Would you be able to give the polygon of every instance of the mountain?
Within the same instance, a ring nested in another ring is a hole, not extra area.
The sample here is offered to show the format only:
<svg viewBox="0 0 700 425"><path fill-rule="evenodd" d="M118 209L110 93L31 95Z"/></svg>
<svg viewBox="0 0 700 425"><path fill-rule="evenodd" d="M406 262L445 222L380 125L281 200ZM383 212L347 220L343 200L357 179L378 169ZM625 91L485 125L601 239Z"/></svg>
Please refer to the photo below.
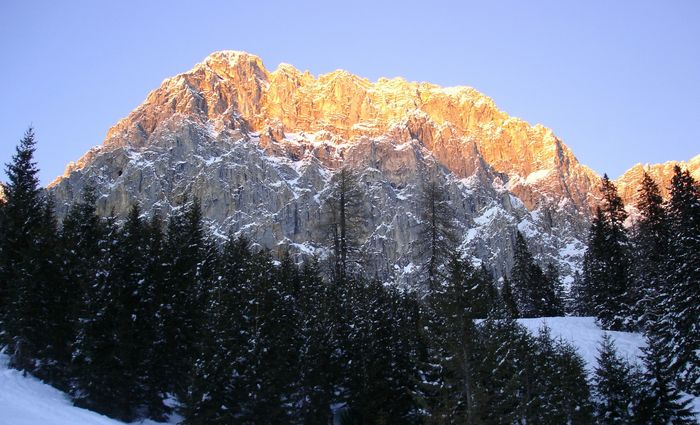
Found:
<svg viewBox="0 0 700 425"><path fill-rule="evenodd" d="M669 194L670 181L674 173L674 167L677 165L683 169L687 169L696 181L700 181L700 154L686 162L672 161L659 164L636 164L627 171L615 181L618 188L618 192L625 201L626 205L634 205L636 200L636 192L643 178L644 171L650 175L659 186L663 197L667 198Z"/></svg>
<svg viewBox="0 0 700 425"><path fill-rule="evenodd" d="M509 271L516 228L523 232L539 262L554 261L568 280L582 258L592 209L597 201L598 175L577 160L568 147L549 129L514 118L499 110L492 100L470 87L447 88L395 78L372 82L340 70L316 77L284 63L270 73L258 57L240 51L215 52L189 71L165 80L140 106L110 129L103 144L89 151L49 186L61 216L88 181L99 192L99 212L124 216L131 204L139 202L144 210L167 214L185 200L197 196L215 234L225 236L228 232L243 233L262 246L278 251L287 250L302 256L313 253L323 256L328 245L323 223L329 180L344 165L360 172L367 218L358 231L364 267L387 280L411 282L424 260L416 248L421 216L419 193L428 176L436 176L444 186L460 224L461 247L478 262L484 261L498 277Z"/></svg>

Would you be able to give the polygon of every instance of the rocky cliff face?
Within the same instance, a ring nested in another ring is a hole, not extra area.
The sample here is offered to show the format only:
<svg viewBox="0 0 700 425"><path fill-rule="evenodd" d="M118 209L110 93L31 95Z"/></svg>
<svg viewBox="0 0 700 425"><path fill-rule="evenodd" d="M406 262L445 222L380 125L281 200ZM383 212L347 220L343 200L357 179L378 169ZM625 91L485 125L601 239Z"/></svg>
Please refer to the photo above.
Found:
<svg viewBox="0 0 700 425"><path fill-rule="evenodd" d="M628 206L634 206L637 201L637 191L643 178L644 171L650 175L659 186L663 197L667 198L669 194L670 181L674 173L674 168L677 164L683 169L687 169L696 181L700 181L700 154L686 162L672 161L659 164L637 164L628 170L615 181L620 195Z"/></svg>
<svg viewBox="0 0 700 425"><path fill-rule="evenodd" d="M186 197L198 196L212 228L221 236L230 231L246 234L261 245L274 250L289 249L301 255L324 254L323 203L328 194L328 180L343 165L360 171L368 217L360 232L365 267L385 278L411 282L423 260L414 247L420 226L419 191L428 175L437 175L447 191L461 227L462 248L477 261L484 261L499 276L509 270L514 231L521 229L540 261L555 261L567 277L580 260L600 177L577 161L573 154L549 129L507 116L487 97L468 87L443 88L431 84L410 82L397 78L371 82L340 70L316 78L287 64L270 73L258 57L240 52L216 52L189 71L166 80L139 107L109 130L104 143L67 167L65 174L50 185L61 215L87 182L93 183L101 194L99 210L123 215L137 201L146 211L159 210L166 214Z"/></svg>

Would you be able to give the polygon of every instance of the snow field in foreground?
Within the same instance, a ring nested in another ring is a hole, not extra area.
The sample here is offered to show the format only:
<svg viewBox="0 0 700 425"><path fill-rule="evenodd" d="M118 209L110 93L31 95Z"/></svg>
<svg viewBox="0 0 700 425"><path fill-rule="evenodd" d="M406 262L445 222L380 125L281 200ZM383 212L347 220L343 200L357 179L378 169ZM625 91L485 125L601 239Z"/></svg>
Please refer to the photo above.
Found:
<svg viewBox="0 0 700 425"><path fill-rule="evenodd" d="M0 356L0 425L123 425L123 423L91 411L73 406L67 395L35 378L18 371L8 368L8 356L2 352ZM135 424L155 425L159 423L147 420Z"/></svg>
<svg viewBox="0 0 700 425"><path fill-rule="evenodd" d="M546 324L550 329L552 338L560 338L573 344L586 363L587 368L590 374L597 365L598 346L604 334L608 333L614 340L619 355L632 363L642 364L642 349L646 346L643 335L636 333L609 331L602 330L596 325L594 317L545 317L541 318L521 319L517 321L536 336L540 328ZM700 421L700 398L695 397L690 405Z"/></svg>

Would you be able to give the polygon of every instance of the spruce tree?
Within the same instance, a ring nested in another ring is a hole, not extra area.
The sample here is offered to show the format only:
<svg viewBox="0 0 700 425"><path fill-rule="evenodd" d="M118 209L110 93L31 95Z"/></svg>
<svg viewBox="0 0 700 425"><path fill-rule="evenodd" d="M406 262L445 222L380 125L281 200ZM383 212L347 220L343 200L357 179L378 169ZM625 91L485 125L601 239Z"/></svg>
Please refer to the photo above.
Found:
<svg viewBox="0 0 700 425"><path fill-rule="evenodd" d="M480 390L477 385L476 374L478 359L478 334L474 319L474 298L470 286L472 282L465 274L465 265L454 253L451 261L449 278L431 291L429 295L428 318L426 326L429 340L428 363L433 366L425 371L426 378L423 385L426 396L427 409L434 420L439 422L450 418L458 422L473 423L478 413L477 404Z"/></svg>
<svg viewBox="0 0 700 425"><path fill-rule="evenodd" d="M203 348L193 363L193 380L190 386L187 400L182 410L187 424L226 423L235 422L237 418L250 420L247 403L257 389L251 384L253 378L251 374L250 343L253 338L257 307L254 298L254 288L259 282L255 281L255 265L248 241L244 238L238 238L230 235L223 248L216 282L207 294L207 312L206 319L201 329L202 334Z"/></svg>
<svg viewBox="0 0 700 425"><path fill-rule="evenodd" d="M340 301L338 286L323 281L317 262L313 259L305 263L300 273L300 283L298 301L301 310L300 329L303 335L302 346L300 350L301 390L303 400L300 405L299 415L301 423L318 424L330 423L332 413L330 407L335 401L341 379L340 328L343 324L339 319Z"/></svg>
<svg viewBox="0 0 700 425"><path fill-rule="evenodd" d="M163 232L163 223L158 212L154 212L149 222L144 225L145 236L142 242L145 251L144 280L142 291L144 298L142 302L143 313L146 318L143 324L144 338L150 338L150 344L144 348L143 356L142 387L146 415L155 421L163 421L172 410L163 403L172 384L168 380L170 366L167 362L165 333L161 306L165 305L168 295L168 290L164 262L166 258L165 251L165 236Z"/></svg>
<svg viewBox="0 0 700 425"><path fill-rule="evenodd" d="M516 322L511 316L504 319L490 315L479 327L479 345L480 361L476 370L477 374L478 385L481 390L477 395L478 420L474 423L492 424L513 423L520 423L525 409L524 388L526 374L524 371L532 361L528 355L532 349L532 339L524 327Z"/></svg>
<svg viewBox="0 0 700 425"><path fill-rule="evenodd" d="M634 279L634 284L631 289L634 320L641 326L653 325L658 319L661 312L659 308L668 294L666 265L670 239L670 232L667 215L663 205L663 201L658 186L645 171L643 179L637 192L637 208L639 215L634 225L634 231L632 240L635 252L635 260L633 269Z"/></svg>
<svg viewBox="0 0 700 425"><path fill-rule="evenodd" d="M510 282L507 276L503 276L503 281L501 289L501 298L503 302L505 310L509 317L514 318L519 318L519 313L516 301L515 300Z"/></svg>
<svg viewBox="0 0 700 425"><path fill-rule="evenodd" d="M550 378L553 382L552 387L555 392L554 398L556 410L560 411L564 419L563 423L575 425L584 425L593 423L593 407L590 387L588 382L585 362L574 346L567 342L559 340L555 342L556 362L556 369Z"/></svg>
<svg viewBox="0 0 700 425"><path fill-rule="evenodd" d="M515 298L517 307L521 317L557 316L562 313L561 300L557 292L558 280L557 274L552 271L551 276L547 276L535 262L521 233L517 231L514 249L514 264L512 268L510 281Z"/></svg>
<svg viewBox="0 0 700 425"><path fill-rule="evenodd" d="M132 392L139 384L132 370L128 370L129 356L132 352L125 353L129 343L123 336L124 316L130 317L131 313L124 305L120 292L122 283L119 277L119 246L117 240L118 230L113 218L102 221L96 214L94 193L89 189L84 194L83 199L69 215L64 226L67 239L81 239L92 242L73 260L85 267L76 275L83 286L82 299L78 312L77 335L74 348L75 378L74 400L77 405L117 418L128 421L135 419L135 407L131 403L137 399ZM80 226L75 230L70 223L80 217L82 223L92 223L92 226Z"/></svg>
<svg viewBox="0 0 700 425"><path fill-rule="evenodd" d="M0 328L10 356L10 366L35 374L40 364L41 352L45 350L44 333L44 324L50 320L45 297L50 296L50 289L54 285L53 277L47 273L51 260L40 257L46 252L46 245L50 242L44 237L51 231L52 219L45 214L45 201L39 186L38 169L33 159L36 145L33 129L29 128L17 147L10 163L6 164L6 172L9 180L4 188L5 198L0 239Z"/></svg>
<svg viewBox="0 0 700 425"><path fill-rule="evenodd" d="M150 382L152 346L157 336L154 313L155 307L153 292L154 283L148 273L150 264L153 260L149 258L149 229L141 217L140 208L134 204L120 230L116 233L113 266L108 280L111 294L109 301L112 309L109 319L114 327L113 334L119 343L113 354L119 365L114 368L115 379L111 381L111 390L118 395L118 400L125 405L124 409L125 414L135 415L135 409L146 407L148 411L155 407L152 403L154 397L159 397ZM154 417L162 416L157 412L153 411Z"/></svg>
<svg viewBox="0 0 700 425"><path fill-rule="evenodd" d="M601 191L603 195L602 205L596 210L589 236L589 246L584 258L584 279L591 309L603 328L617 330L626 329L632 326L631 310L629 246L627 233L623 223L627 217L622 200L618 195L616 188L606 175L602 179Z"/></svg>
<svg viewBox="0 0 700 425"><path fill-rule="evenodd" d="M670 198L667 205L667 211L670 223L670 232L675 236L670 245L670 253L667 267L668 295L664 303L665 314L660 320L659 330L664 344L673 356L669 356L672 370L678 375L681 389L700 396L700 305L697 301L700 297L700 222L700 189L688 171L676 166L672 180Z"/></svg>
<svg viewBox="0 0 700 425"><path fill-rule="evenodd" d="M44 205L42 224L40 231L36 236L40 260L36 282L45 282L47 286L35 288L37 292L35 302L42 307L42 313L37 318L41 324L43 335L40 339L43 343L39 353L40 364L36 371L36 376L50 384L64 391L69 390L71 354L71 342L74 337L74 331L71 320L69 307L73 301L69 298L72 294L70 287L71 283L66 280L61 269L60 245L57 221L54 214L54 207L53 198L48 196Z"/></svg>
<svg viewBox="0 0 700 425"><path fill-rule="evenodd" d="M535 286L542 283L534 280L538 277L532 273L536 271L534 261L522 234L518 230L516 237L514 248L513 266L510 273L510 281L520 316L526 318L539 316L537 309L537 301L535 298Z"/></svg>
<svg viewBox="0 0 700 425"><path fill-rule="evenodd" d="M560 400L560 388L556 378L561 372L558 368L558 358L554 341L551 336L551 331L546 325L542 325L539 330L534 340L530 365L525 369L529 374L529 379L526 386L525 413L526 423L567 423L566 414L560 403L564 400Z"/></svg>
<svg viewBox="0 0 700 425"><path fill-rule="evenodd" d="M554 264L550 262L547 265L544 272L544 283L540 291L544 300L543 311L544 315L549 316L563 316L565 311L564 300L564 288L559 276L559 272Z"/></svg>
<svg viewBox="0 0 700 425"><path fill-rule="evenodd" d="M636 392L634 386L633 371L632 366L618 355L613 339L606 333L603 337L598 350L597 365L594 371L593 380L593 395L596 421L601 424L625 424L632 423L634 408L636 400Z"/></svg>
<svg viewBox="0 0 700 425"><path fill-rule="evenodd" d="M589 316L593 315L591 300L592 296L589 292L590 288L586 283L581 273L577 270L574 275L574 278L570 288L566 304L567 312L576 316Z"/></svg>
<svg viewBox="0 0 700 425"><path fill-rule="evenodd" d="M691 400L681 394L674 384L674 376L669 366L669 362L664 353L661 342L657 337L646 337L647 346L643 349L644 355L643 359L644 368L642 383L644 387L641 391L640 399L635 413L635 419L637 423L652 424L672 424L676 425L687 424L696 424L695 416L690 407Z"/></svg>
<svg viewBox="0 0 700 425"><path fill-rule="evenodd" d="M166 267L164 279L166 292L158 313L163 323L164 353L163 361L168 365L166 380L173 386L170 390L182 400L186 400L191 373L191 368L197 359L200 348L200 332L205 318L204 314L206 302L205 293L211 282L216 263L216 253L208 234L204 228L200 203L196 198L193 202L180 207L170 216L167 228L167 237L165 243L165 261Z"/></svg>

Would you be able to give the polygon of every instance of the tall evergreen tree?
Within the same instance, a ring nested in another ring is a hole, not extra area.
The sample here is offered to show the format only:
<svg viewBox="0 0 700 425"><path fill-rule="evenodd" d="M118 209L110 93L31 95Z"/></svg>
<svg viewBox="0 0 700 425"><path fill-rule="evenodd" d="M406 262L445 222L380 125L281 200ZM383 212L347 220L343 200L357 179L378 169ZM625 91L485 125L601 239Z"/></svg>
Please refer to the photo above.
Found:
<svg viewBox="0 0 700 425"><path fill-rule="evenodd" d="M665 317L660 319L660 331L663 342L673 355L669 357L672 369L678 375L681 388L696 395L700 395L700 303L696 300L700 299L700 234L700 189L688 171L676 166L671 183L671 192L667 207L671 233L675 237L670 245L668 264L668 293L664 305Z"/></svg>
<svg viewBox="0 0 700 425"><path fill-rule="evenodd" d="M397 290L386 288L378 281L349 280L351 303L348 310L348 326L343 347L343 351L347 357L344 386L348 390L345 398L348 408L345 418L356 423L380 423L400 419L409 424L417 415L411 395L413 393L412 370L409 359L413 350L411 332L414 327L411 317L412 309L404 310Z"/></svg>
<svg viewBox="0 0 700 425"><path fill-rule="evenodd" d="M52 220L45 212L45 201L40 188L37 174L38 170L33 159L36 145L33 129L29 128L17 147L10 163L6 164L8 182L4 189L6 199L3 206L2 231L0 238L0 326L4 340L8 345L11 366L35 374L40 363L41 352L45 348L43 323L48 322L46 298L53 284L52 277L46 273L49 260L41 257L46 251L46 244L50 242L45 237L51 230Z"/></svg>
<svg viewBox="0 0 700 425"><path fill-rule="evenodd" d="M524 371L531 363L528 353L532 350L532 338L524 327L511 317L503 319L490 315L479 327L479 343L480 361L477 370L478 387L482 389L477 394L478 419L474 423L492 424L515 423L521 423L526 403L524 386L527 375Z"/></svg>
<svg viewBox="0 0 700 425"><path fill-rule="evenodd" d="M668 294L666 265L670 239L670 232L667 216L658 186L645 171L643 179L637 193L637 208L639 215L634 225L633 242L636 260L633 269L634 284L630 290L632 296L633 318L640 326L645 327L650 322L656 322L660 313L659 307Z"/></svg>
<svg viewBox="0 0 700 425"><path fill-rule="evenodd" d="M132 382L129 376L125 377L119 352L122 341L114 325L117 321L121 307L118 292L120 283L113 279L116 271L117 249L117 229L113 219L102 220L97 216L95 208L95 195L92 188L88 187L83 191L83 199L73 207L64 221L64 249L72 252L64 257L71 267L66 270L69 275L79 286L81 294L80 302L77 306L76 338L73 351L75 386L73 390L75 404L124 420L134 420L126 394L137 382ZM75 247L80 249L72 251L71 246Z"/></svg>
<svg viewBox="0 0 700 425"><path fill-rule="evenodd" d="M344 166L331 178L329 195L324 205L324 223L331 243L332 259L332 268L331 272L335 281L342 282L347 277L350 265L359 260L357 241L364 216L363 205L364 193L360 185L360 177L357 172Z"/></svg>
<svg viewBox="0 0 700 425"><path fill-rule="evenodd" d="M465 274L466 264L453 255L449 276L442 285L436 286L429 295L428 321L427 326L429 342L429 363L433 368L425 371L426 378L424 384L428 409L433 420L439 423L447 418L462 423L474 423L478 414L477 403L480 390L477 385L476 372L478 361L478 335L474 319L474 299L471 286L472 282Z"/></svg>
<svg viewBox="0 0 700 425"><path fill-rule="evenodd" d="M591 299L592 297L590 293L589 288L580 272L577 270L574 275L574 279L571 285L567 299L566 306L567 312L573 315L580 316L589 316L593 315L593 312L591 304Z"/></svg>
<svg viewBox="0 0 700 425"><path fill-rule="evenodd" d="M559 272L554 264L550 262L548 263L544 272L544 285L541 289L542 296L545 301L543 313L547 316L563 316L565 311L564 298L564 288L559 276Z"/></svg>
<svg viewBox="0 0 700 425"><path fill-rule="evenodd" d="M163 403L172 385L168 380L170 366L167 362L166 344L163 320L163 306L167 304L169 290L166 278L165 256L165 236L163 232L163 223L158 212L154 212L150 220L145 227L145 237L142 242L145 250L144 281L142 290L144 298L142 307L145 318L144 337L149 335L151 339L150 343L144 350L143 356L144 360L142 375L142 381L145 409L147 416L157 421L163 421L171 409Z"/></svg>
<svg viewBox="0 0 700 425"><path fill-rule="evenodd" d="M158 313L163 323L163 332L165 357L163 361L169 366L167 380L173 386L170 390L182 400L186 399L192 371L191 368L195 361L200 348L200 331L204 321L205 301L205 292L211 282L216 263L216 250L204 228L200 203L196 198L193 202L179 208L171 215L168 223L164 262L166 266L164 281L168 284Z"/></svg>
<svg viewBox="0 0 700 425"><path fill-rule="evenodd" d="M510 279L518 310L521 317L535 317L539 315L537 309L537 300L535 298L536 285L543 283L536 281L537 275L532 273L536 272L534 260L521 233L517 231L514 249L513 266L510 273ZM538 274L541 275L541 269Z"/></svg>
<svg viewBox="0 0 700 425"><path fill-rule="evenodd" d="M637 423L666 425L671 424L677 425L686 424L696 424L695 416L690 407L691 400L681 394L674 384L674 377L669 365L669 360L665 357L660 340L654 337L646 337L647 346L643 349L644 355L643 359L645 368L642 381L644 385L635 414L635 419Z"/></svg>
<svg viewBox="0 0 700 425"><path fill-rule="evenodd" d="M560 411L565 419L563 423L575 425L583 425L593 423L593 407L590 387L588 383L585 362L575 348L569 343L560 340L555 343L556 359L556 371L550 376L553 381L552 387L555 393L554 397L556 410Z"/></svg>
<svg viewBox="0 0 700 425"><path fill-rule="evenodd" d="M512 318L519 318L519 313L516 301L515 300L510 281L507 276L503 276L503 281L500 294L503 302L506 313Z"/></svg>
<svg viewBox="0 0 700 425"><path fill-rule="evenodd" d="M428 287L434 286L438 281L440 267L446 264L457 243L455 218L455 214L449 203L448 196L445 189L434 174L427 180L423 182L419 200L422 226L419 235L418 242L422 253L427 256L427 262L424 267L428 280Z"/></svg>
<svg viewBox="0 0 700 425"><path fill-rule="evenodd" d="M257 302L254 298L256 269L249 243L245 238L235 238L230 234L228 240L224 245L216 284L210 288L207 298L207 315L205 324L201 328L202 332L203 348L194 362L193 372L194 378L183 411L186 423L193 424L222 423L233 423L239 418L250 419L245 405L255 389L252 387L250 374L251 362L249 351L256 321Z"/></svg>
<svg viewBox="0 0 700 425"><path fill-rule="evenodd" d="M511 270L511 283L520 317L556 316L562 313L561 300L557 293L558 277L554 272L548 277L535 262L521 233L517 231L514 249L514 264Z"/></svg>
<svg viewBox="0 0 700 425"><path fill-rule="evenodd" d="M601 191L603 195L602 205L597 209L590 231L588 249L584 257L584 279L592 311L604 328L618 330L625 329L631 326L629 244L624 222L627 217L622 200L618 195L616 187L605 174L602 180Z"/></svg>
<svg viewBox="0 0 700 425"><path fill-rule="evenodd" d="M301 392L304 396L298 414L302 423L316 424L328 424L331 420L331 405L337 401L336 393L340 392L341 372L344 357L341 351L341 322L339 313L341 309L339 287L323 281L317 264L313 259L304 264L300 274L300 283L298 301L301 311L300 331L303 335L302 346L300 350Z"/></svg>

